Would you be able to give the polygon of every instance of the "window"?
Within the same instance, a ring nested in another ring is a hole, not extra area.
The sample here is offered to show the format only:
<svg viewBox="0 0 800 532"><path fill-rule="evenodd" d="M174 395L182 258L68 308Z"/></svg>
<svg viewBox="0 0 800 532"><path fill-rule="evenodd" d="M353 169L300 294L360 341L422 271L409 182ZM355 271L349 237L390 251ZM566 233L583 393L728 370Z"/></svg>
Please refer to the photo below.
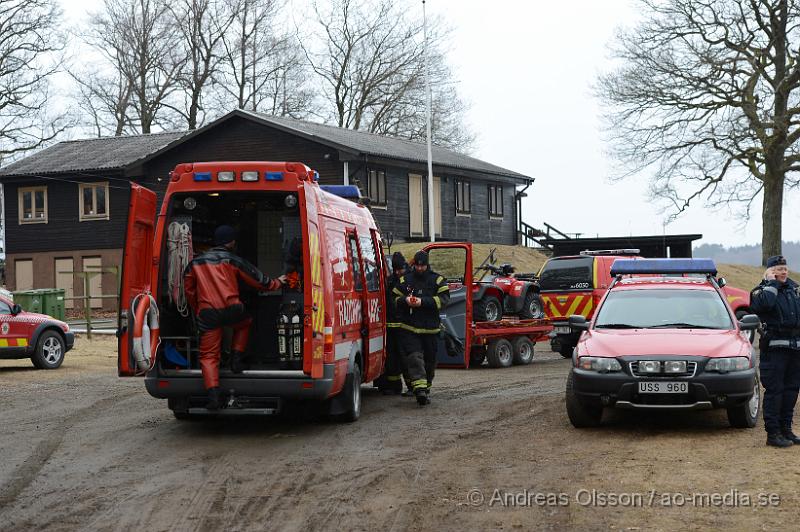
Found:
<svg viewBox="0 0 800 532"><path fill-rule="evenodd" d="M11 314L11 308L9 304L7 304L4 300L0 299L0 314Z"/></svg>
<svg viewBox="0 0 800 532"><path fill-rule="evenodd" d="M352 265L354 285L354 289L359 292L363 290L362 272L356 239L354 235L350 235L349 239L350 249L350 260Z"/></svg>
<svg viewBox="0 0 800 532"><path fill-rule="evenodd" d="M47 186L41 187L18 188L19 208L19 224L47 223Z"/></svg>
<svg viewBox="0 0 800 532"><path fill-rule="evenodd" d="M455 185L456 189L455 193L456 199L455 203L456 205L456 214L471 214L471 197L470 182L463 180L456 180Z"/></svg>
<svg viewBox="0 0 800 532"><path fill-rule="evenodd" d="M373 206L386 207L387 203L386 194L386 178L385 171L381 170L370 170L368 178L368 195L370 199L370 204Z"/></svg>
<svg viewBox="0 0 800 532"><path fill-rule="evenodd" d="M488 185L489 213L490 218L503 218L503 187L498 185Z"/></svg>
<svg viewBox="0 0 800 532"><path fill-rule="evenodd" d="M79 185L80 220L105 220L109 219L109 205L108 182L104 183L88 183Z"/></svg>
<svg viewBox="0 0 800 532"><path fill-rule="evenodd" d="M377 267L375 252L375 249L370 235L360 235L359 239L364 265L367 288L368 292L373 292L378 291L380 286L379 273Z"/></svg>

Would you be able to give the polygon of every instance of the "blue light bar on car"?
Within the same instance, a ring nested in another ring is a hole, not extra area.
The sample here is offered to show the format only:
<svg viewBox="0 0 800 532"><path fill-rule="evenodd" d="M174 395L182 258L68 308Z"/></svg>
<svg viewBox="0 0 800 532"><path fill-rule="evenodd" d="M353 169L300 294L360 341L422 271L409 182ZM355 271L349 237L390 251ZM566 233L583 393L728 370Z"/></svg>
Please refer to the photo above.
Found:
<svg viewBox="0 0 800 532"><path fill-rule="evenodd" d="M283 172L265 172L265 180L270 181L282 181L283 179Z"/></svg>
<svg viewBox="0 0 800 532"><path fill-rule="evenodd" d="M346 199L357 200L361 198L360 190L357 186L351 185L323 185L319 188L327 192Z"/></svg>
<svg viewBox="0 0 800 532"><path fill-rule="evenodd" d="M610 272L612 276L621 275L654 274L686 274L693 273L708 274L716 276L717 270L713 259L681 259L641 259L637 260L629 259L617 259L613 262Z"/></svg>
<svg viewBox="0 0 800 532"><path fill-rule="evenodd" d="M194 181L210 181L212 180L212 176L211 172L195 172L194 175Z"/></svg>

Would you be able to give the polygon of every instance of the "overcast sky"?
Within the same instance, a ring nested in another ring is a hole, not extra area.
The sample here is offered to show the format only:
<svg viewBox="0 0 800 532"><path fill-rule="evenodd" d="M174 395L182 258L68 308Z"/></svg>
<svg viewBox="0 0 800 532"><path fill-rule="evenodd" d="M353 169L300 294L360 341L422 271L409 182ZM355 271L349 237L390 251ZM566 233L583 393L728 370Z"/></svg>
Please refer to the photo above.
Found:
<svg viewBox="0 0 800 532"><path fill-rule="evenodd" d="M664 227L665 215L658 213L660 205L648 200L646 176L611 184L614 162L606 155L600 123L601 109L590 89L598 73L611 68L608 48L617 27L637 21L636 3L628 0L574 0L568 3L539 0L519 0L495 2L472 0L427 0L428 13L443 15L454 29L450 57L462 97L471 104L469 120L478 137L476 157L535 178L524 204L523 220L538 228L544 221L565 232L607 236L697 233L705 235L701 243L732 245L761 242L760 206L746 225L726 210L712 211L698 204L676 221ZM800 200L800 193L787 194L784 212L784 240L800 240L800 209L789 207ZM67 18L76 23L84 19L87 12L101 7L101 0L61 0Z"/></svg>

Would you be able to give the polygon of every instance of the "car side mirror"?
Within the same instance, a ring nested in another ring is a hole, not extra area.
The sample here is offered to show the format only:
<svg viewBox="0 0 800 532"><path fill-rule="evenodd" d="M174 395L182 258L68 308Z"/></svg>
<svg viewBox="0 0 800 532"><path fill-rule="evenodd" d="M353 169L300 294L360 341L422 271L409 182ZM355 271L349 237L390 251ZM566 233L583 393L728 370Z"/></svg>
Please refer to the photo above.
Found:
<svg viewBox="0 0 800 532"><path fill-rule="evenodd" d="M11 313L13 317L19 314L23 311L22 307L18 304L14 304L11 309Z"/></svg>
<svg viewBox="0 0 800 532"><path fill-rule="evenodd" d="M568 320L570 328L574 331L584 331L589 329L590 322L586 320L586 317L581 315L571 315Z"/></svg>
<svg viewBox="0 0 800 532"><path fill-rule="evenodd" d="M746 331L752 331L757 330L760 325L760 319L757 315L753 314L748 314L743 316L739 321L739 326L741 330Z"/></svg>
<svg viewBox="0 0 800 532"><path fill-rule="evenodd" d="M719 279L718 277L717 283L720 288L724 287L727 285L727 281L726 280L724 277L720 277Z"/></svg>

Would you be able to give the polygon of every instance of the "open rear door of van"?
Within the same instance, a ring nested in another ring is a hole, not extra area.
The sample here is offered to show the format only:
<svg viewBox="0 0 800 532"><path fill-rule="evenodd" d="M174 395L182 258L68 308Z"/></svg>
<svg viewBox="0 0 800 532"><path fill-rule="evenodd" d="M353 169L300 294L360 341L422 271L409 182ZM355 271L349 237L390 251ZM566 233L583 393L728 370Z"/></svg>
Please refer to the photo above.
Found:
<svg viewBox="0 0 800 532"><path fill-rule="evenodd" d="M444 338L440 341L437 359L439 365L446 367L469 367L470 349L472 340L473 304L472 298L473 272L472 243L435 243L427 245L422 249L428 253L430 268L447 280L450 290L450 303L444 308L440 309Z"/></svg>
<svg viewBox="0 0 800 532"><path fill-rule="evenodd" d="M132 183L122 266L122 275L119 304L118 333L118 376L144 375L138 371L132 353L132 327L131 304L134 298L143 293L149 293L151 288L151 279L157 200L156 195L153 191Z"/></svg>

